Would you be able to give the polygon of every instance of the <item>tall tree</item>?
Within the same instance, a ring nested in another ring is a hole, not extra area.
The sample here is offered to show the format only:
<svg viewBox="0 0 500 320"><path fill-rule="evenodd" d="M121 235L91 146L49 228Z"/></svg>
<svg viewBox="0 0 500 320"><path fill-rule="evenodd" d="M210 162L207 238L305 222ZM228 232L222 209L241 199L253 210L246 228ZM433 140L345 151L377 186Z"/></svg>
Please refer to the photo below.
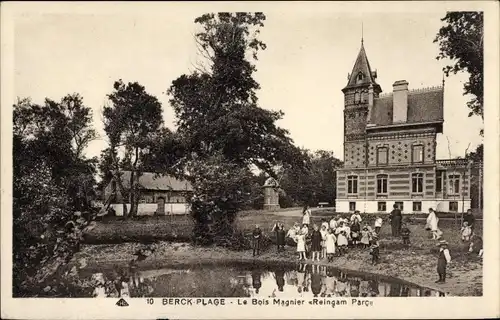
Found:
<svg viewBox="0 0 500 320"><path fill-rule="evenodd" d="M136 215L140 196L139 179L145 168L144 159L158 139L163 127L162 106L156 97L146 92L145 87L136 82L126 84L121 80L114 82L114 91L107 96L112 104L103 108L104 124L104 129L108 137L109 146L102 158L111 160L113 169L111 172L122 195L127 198L130 205L129 213L124 200L123 207L124 217ZM130 179L126 188L122 178L124 171L130 171Z"/></svg>
<svg viewBox="0 0 500 320"><path fill-rule="evenodd" d="M271 111L259 107L256 92L260 87L253 77L256 68L257 52L266 48L265 44L257 38L266 16L262 13L229 13L205 14L195 19L201 30L194 36L200 53L204 60L196 66L197 70L190 74L181 76L174 81L168 91L171 97L170 101L177 117L178 133L187 151L187 158L191 160L191 171L206 174L205 179L218 180L216 176L212 176L213 171L201 168L195 169L193 165L205 166L203 159L210 163L216 162L221 170L234 170L239 167L244 172L254 166L276 178L275 165L280 162L287 163L298 158L300 154L294 146L287 130L278 127L275 122L283 117L282 111ZM214 208L207 206L193 206L192 211L198 222L203 221L205 216L213 213ZM241 208L242 202L234 202L235 210L228 210L218 207L223 213L213 215L220 218L226 214L231 216ZM251 179L242 178L239 183L250 183ZM203 207L208 211L195 212ZM190 176L198 190L194 176ZM217 161L212 158L217 154ZM226 189L236 191L233 187ZM240 185L244 189L248 186ZM241 173L240 177L247 176Z"/></svg>
<svg viewBox="0 0 500 320"><path fill-rule="evenodd" d="M91 109L85 106L81 97L75 93L64 97L58 102L48 99L41 105L33 103L30 99L19 99L13 107L13 258L14 294L18 295L26 289L32 294L32 277L44 273L46 265L59 259L68 257L75 248L74 238L65 229L66 223L74 219L73 211L89 210L94 185L95 159L87 159L84 155L84 149L96 135L91 125L92 117Z"/></svg>
<svg viewBox="0 0 500 320"><path fill-rule="evenodd" d="M483 117L483 39L484 35L483 18L483 12L448 12L445 17L440 19L446 24L440 28L434 42L438 43L440 51L437 59L447 59L451 60L451 64L442 69L448 77L451 71L452 73L465 72L469 73L469 79L464 85L464 95L470 94L474 97L466 104L471 109L469 116L476 115Z"/></svg>

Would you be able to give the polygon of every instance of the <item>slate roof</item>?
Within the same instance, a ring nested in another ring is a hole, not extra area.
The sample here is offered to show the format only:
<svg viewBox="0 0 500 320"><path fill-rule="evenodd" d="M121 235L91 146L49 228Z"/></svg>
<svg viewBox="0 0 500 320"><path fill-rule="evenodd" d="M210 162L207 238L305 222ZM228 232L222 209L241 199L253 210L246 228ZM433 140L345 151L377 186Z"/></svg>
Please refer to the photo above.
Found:
<svg viewBox="0 0 500 320"><path fill-rule="evenodd" d="M352 87L362 86L370 83L377 87L379 87L375 80L375 73L373 73L368 60L364 47L363 43L362 41L361 47L356 60L349 78L347 86L344 89ZM357 77L360 72L363 73L364 77L361 81L357 82Z"/></svg>
<svg viewBox="0 0 500 320"><path fill-rule="evenodd" d="M439 121L443 121L443 95L444 91L443 87L436 87L431 88L408 91L408 100L407 123L419 123ZM374 99L374 104L371 113L370 123L379 126L390 125L392 124L393 102L393 97L391 93L390 95L385 96Z"/></svg>
<svg viewBox="0 0 500 320"><path fill-rule="evenodd" d="M180 180L175 178L171 176L160 176L156 177L156 173L146 172L141 175L139 179L139 183L142 188L150 190L162 190L185 191L193 191L192 185L188 181L184 180ZM130 177L131 171L126 171L122 173L122 180L125 188L129 187Z"/></svg>

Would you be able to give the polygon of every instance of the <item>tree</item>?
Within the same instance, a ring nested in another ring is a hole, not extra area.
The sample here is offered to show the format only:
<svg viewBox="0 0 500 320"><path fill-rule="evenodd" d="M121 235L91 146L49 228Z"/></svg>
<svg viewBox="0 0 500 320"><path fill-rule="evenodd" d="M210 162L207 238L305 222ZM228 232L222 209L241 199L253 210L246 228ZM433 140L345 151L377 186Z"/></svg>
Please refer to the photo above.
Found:
<svg viewBox="0 0 500 320"><path fill-rule="evenodd" d="M76 94L64 96L59 102L48 99L41 105L35 104L29 99L19 99L13 107L13 254L14 295L19 295L27 290L29 294L33 294L34 279L43 279L49 270L56 270L47 266L53 265L57 266L60 261L68 258L77 249L79 238L72 232L67 232L66 227L67 223L74 223L79 226L89 220L82 217L75 219L74 211L84 210L89 213L94 184L95 159L87 159L83 154L84 149L95 136L95 132L91 126L92 113L90 108L84 106L82 98Z"/></svg>
<svg viewBox="0 0 500 320"><path fill-rule="evenodd" d="M437 59L449 59L453 63L443 68L443 70L448 77L451 71L454 74L465 71L469 74L469 79L464 85L464 95L470 94L474 97L466 104L471 110L468 116L479 115L483 120L483 36L484 31L483 24L483 12L464 12L448 12L445 17L441 19L446 24L439 30L434 42L438 43L440 51Z"/></svg>
<svg viewBox="0 0 500 320"><path fill-rule="evenodd" d="M124 217L136 215L140 195L139 178L144 170L144 158L150 151L155 142L159 139L163 125L162 107L157 98L146 92L145 87L136 82L126 84L121 80L114 82L114 91L108 95L111 105L103 108L104 128L109 140L109 146L103 156L104 160L111 160L113 170L111 172L123 197L127 197L130 204L130 213L128 211L124 200L123 207ZM127 189L122 180L123 171L130 171L130 178Z"/></svg>
<svg viewBox="0 0 500 320"><path fill-rule="evenodd" d="M170 101L177 118L178 133L186 150L186 158L195 161L190 164L191 171L208 175L203 178L210 179L209 171L203 170L204 161L213 161L213 156L217 155L219 171L230 170L217 173L231 175L231 171L235 172L247 172L252 165L276 178L275 165L281 162L286 163L300 155L286 130L277 126L276 122L283 117L282 111L270 111L259 107L256 92L260 87L253 77L258 51L266 48L265 44L257 38L266 16L261 13L241 13L228 13L205 14L194 20L201 27L195 38L201 56L205 59L196 65L193 73L181 76L174 81L168 91L171 97ZM191 202L194 219L202 224L207 215L215 209L209 206L195 205ZM247 188L251 180L242 178L239 185L240 191ZM216 214L216 219L232 212L217 205L223 214ZM240 209L244 202L234 202L235 211ZM227 188L233 192L238 192L233 188ZM212 193L209 198L218 196ZM197 164L203 168L194 168Z"/></svg>
<svg viewBox="0 0 500 320"><path fill-rule="evenodd" d="M283 206L293 206L301 204L317 205L320 202L324 202L333 203L336 196L336 169L342 167L342 161L336 158L332 151L319 150L314 152L306 150L301 150L308 158L309 166L303 167L293 168L287 171L282 179L281 186L285 194L281 201Z"/></svg>

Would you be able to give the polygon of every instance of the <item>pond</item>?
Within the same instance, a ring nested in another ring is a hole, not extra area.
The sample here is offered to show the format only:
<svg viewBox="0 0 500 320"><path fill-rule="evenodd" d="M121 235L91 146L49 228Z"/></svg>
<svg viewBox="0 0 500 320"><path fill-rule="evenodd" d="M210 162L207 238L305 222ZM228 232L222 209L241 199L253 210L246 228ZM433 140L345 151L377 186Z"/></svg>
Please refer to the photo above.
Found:
<svg viewBox="0 0 500 320"><path fill-rule="evenodd" d="M443 292L421 287L401 280L362 273L346 273L340 270L330 267L306 264L288 265L257 265L249 263L239 263L235 265L213 265L180 266L155 270L129 270L125 273L114 270L89 270L80 273L80 277L92 278L95 288L93 296L98 297L232 297L295 298L332 297L393 297L444 296Z"/></svg>

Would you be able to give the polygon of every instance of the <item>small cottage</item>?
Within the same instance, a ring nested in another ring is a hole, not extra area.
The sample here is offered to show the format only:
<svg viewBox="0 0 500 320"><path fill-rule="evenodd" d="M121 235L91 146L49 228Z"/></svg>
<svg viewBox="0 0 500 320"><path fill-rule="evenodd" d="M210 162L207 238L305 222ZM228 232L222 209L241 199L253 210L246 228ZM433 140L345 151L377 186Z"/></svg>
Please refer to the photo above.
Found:
<svg viewBox="0 0 500 320"><path fill-rule="evenodd" d="M178 179L169 175L160 175L150 172L144 172L139 178L140 194L138 210L138 214L142 215L157 214L161 215L168 214L184 214L188 213L189 209L187 201L187 196L191 194L193 189L191 185L188 181ZM104 202L110 201L111 205L119 216L123 214L123 208L122 204L127 201L122 195L116 181L113 178L104 190ZM122 173L121 178L124 188L129 188L131 172L126 171ZM130 204L126 205L130 208Z"/></svg>

